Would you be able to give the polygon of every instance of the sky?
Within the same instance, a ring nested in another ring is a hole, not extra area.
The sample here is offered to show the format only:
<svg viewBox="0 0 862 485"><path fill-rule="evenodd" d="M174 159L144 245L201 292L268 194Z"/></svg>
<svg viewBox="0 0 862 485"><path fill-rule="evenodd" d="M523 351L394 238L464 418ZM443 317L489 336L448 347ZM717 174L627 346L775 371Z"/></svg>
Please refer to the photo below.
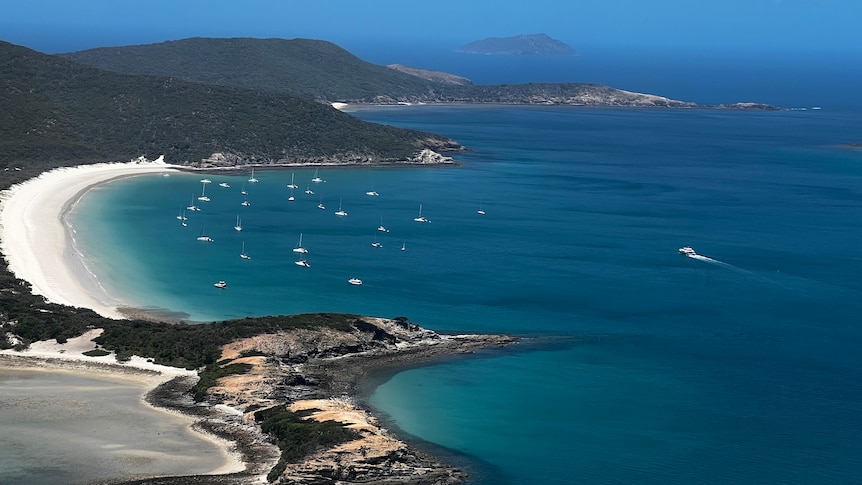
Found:
<svg viewBox="0 0 862 485"><path fill-rule="evenodd" d="M118 0L0 0L0 39L47 53L60 53L96 47L152 43L198 36L215 37L299 37L328 40L349 49L362 43L457 46L477 39L543 32L580 50L599 48L782 53L817 53L862 56L862 0L433 0L421 2L413 0L161 0L134 1Z"/></svg>

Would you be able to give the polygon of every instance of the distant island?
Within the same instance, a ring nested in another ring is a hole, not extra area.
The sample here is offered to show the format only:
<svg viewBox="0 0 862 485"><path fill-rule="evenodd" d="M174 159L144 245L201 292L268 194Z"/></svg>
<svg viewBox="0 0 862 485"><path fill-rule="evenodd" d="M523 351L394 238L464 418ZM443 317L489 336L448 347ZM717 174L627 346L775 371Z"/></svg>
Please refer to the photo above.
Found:
<svg viewBox="0 0 862 485"><path fill-rule="evenodd" d="M506 38L491 37L469 43L458 48L456 52L490 55L522 55L543 56L560 55L571 56L576 54L575 50L570 46L543 33L537 34L523 34Z"/></svg>

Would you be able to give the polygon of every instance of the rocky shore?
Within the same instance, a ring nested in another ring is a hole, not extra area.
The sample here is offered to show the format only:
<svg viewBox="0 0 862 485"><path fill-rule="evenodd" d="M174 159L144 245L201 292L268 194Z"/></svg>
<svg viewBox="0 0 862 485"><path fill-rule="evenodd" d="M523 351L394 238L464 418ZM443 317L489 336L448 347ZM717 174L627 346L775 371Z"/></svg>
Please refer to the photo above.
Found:
<svg viewBox="0 0 862 485"><path fill-rule="evenodd" d="M335 421L354 431L359 438L325 449L318 449L300 461L285 463L274 483L284 484L367 483L430 484L456 484L466 480L465 474L406 443L382 426L361 401L364 380L373 372L392 371L422 365L454 355L472 353L481 349L502 347L517 342L515 338L499 335L441 335L401 319L357 318L348 331L327 328L299 329L238 340L223 347L219 366L246 365L247 372L219 378L202 403L193 402L190 391L197 379L181 376L163 384L148 394L147 399L152 404L199 417L199 428L233 442L247 468L243 472L216 476L208 475L173 477L112 483L203 484L259 484L279 460L279 450L261 430L255 414L259 411L280 406L319 422Z"/></svg>

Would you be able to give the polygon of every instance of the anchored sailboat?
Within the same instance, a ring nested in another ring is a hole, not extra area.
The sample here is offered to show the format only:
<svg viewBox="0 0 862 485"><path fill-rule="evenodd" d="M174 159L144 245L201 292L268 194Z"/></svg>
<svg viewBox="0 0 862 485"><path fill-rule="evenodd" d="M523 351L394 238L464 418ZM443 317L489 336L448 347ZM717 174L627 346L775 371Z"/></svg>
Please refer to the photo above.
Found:
<svg viewBox="0 0 862 485"><path fill-rule="evenodd" d="M293 252L300 253L308 253L308 250L302 246L302 238L303 236L301 232L299 239L299 241L297 245L298 246L293 249Z"/></svg>
<svg viewBox="0 0 862 485"><path fill-rule="evenodd" d="M335 212L335 215L340 216L346 216L347 214L347 212L343 211L342 206L342 199L340 199L339 206L339 210Z"/></svg>
<svg viewBox="0 0 862 485"><path fill-rule="evenodd" d="M422 215L422 203L421 205L420 203L418 216L414 219L414 221L422 223L427 223L430 221Z"/></svg>
<svg viewBox="0 0 862 485"><path fill-rule="evenodd" d="M237 216L236 223L236 224L234 227L235 230L239 232L240 231L242 231L242 227L241 220L239 216Z"/></svg>
<svg viewBox="0 0 862 485"><path fill-rule="evenodd" d="M258 180L254 175L254 167L253 169L252 167L250 179L249 177L248 182L253 183L257 183L258 181Z"/></svg>
<svg viewBox="0 0 862 485"><path fill-rule="evenodd" d="M240 257L243 259L249 260L252 258L245 252L244 247L244 243L243 241Z"/></svg>
<svg viewBox="0 0 862 485"><path fill-rule="evenodd" d="M202 190L201 197L200 195L197 199L201 201L208 202L211 200L210 198L205 195L205 191L206 183L203 183L202 186Z"/></svg>

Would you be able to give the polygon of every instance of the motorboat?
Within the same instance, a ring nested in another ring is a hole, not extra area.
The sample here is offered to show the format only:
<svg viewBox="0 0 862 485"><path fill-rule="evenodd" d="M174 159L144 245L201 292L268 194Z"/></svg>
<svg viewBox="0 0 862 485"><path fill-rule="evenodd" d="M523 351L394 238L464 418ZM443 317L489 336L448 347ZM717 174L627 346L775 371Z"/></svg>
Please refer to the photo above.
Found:
<svg viewBox="0 0 862 485"><path fill-rule="evenodd" d="M350 278L349 280L348 278L348 283L352 285L359 286L363 284L362 280L358 278Z"/></svg>
<svg viewBox="0 0 862 485"><path fill-rule="evenodd" d="M682 247L678 250L681 255L688 256L692 256L696 255L696 253L694 249L690 247Z"/></svg>
<svg viewBox="0 0 862 485"><path fill-rule="evenodd" d="M223 280L221 280L213 284L217 288L223 289L227 287L227 283Z"/></svg>

